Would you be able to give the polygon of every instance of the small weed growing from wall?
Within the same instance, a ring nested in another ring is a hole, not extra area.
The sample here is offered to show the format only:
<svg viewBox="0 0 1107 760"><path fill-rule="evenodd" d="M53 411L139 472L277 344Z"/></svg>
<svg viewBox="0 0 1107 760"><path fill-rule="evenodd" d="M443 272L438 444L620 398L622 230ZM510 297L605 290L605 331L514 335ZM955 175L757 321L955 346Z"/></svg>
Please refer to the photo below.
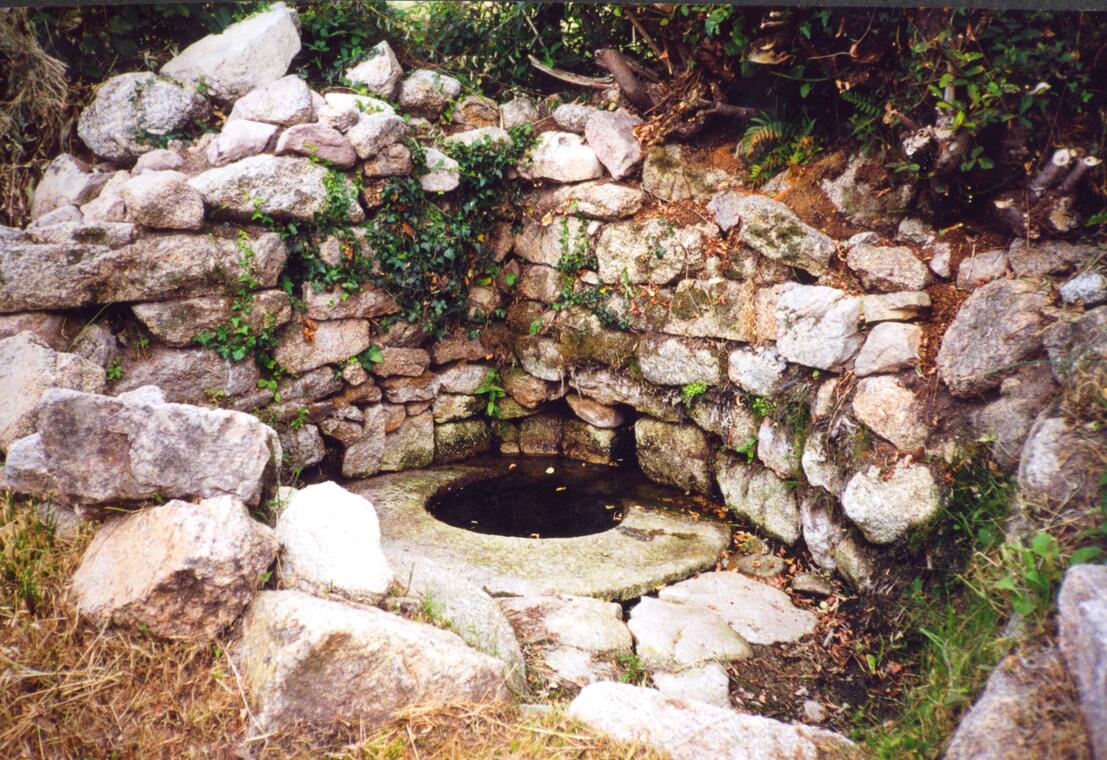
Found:
<svg viewBox="0 0 1107 760"><path fill-rule="evenodd" d="M238 283L231 306L231 316L227 321L197 335L194 340L200 346L215 350L222 358L237 362L253 356L262 375L258 382L258 387L270 390L278 402L277 382L283 371L271 354L276 346L276 320L274 314L264 314L260 328L256 328L250 323L254 304L254 292L258 285L254 251L250 244L250 237L241 229L235 245L241 256L237 263L239 268Z"/></svg>
<svg viewBox="0 0 1107 760"><path fill-rule="evenodd" d="M598 268L598 262L595 254L591 249L591 242L586 233L587 220L580 217L574 217L577 227L577 237L573 239L569 217L561 219L559 235L561 254L557 267L562 274L562 286L558 300L552 305L556 311L572 306L580 306L594 315L607 328L626 330L630 326L626 311L629 306L629 297L625 303L622 316L609 305L609 290L603 286L585 286L577 283L576 276L581 270Z"/></svg>
<svg viewBox="0 0 1107 760"><path fill-rule="evenodd" d="M685 384L681 389L681 400L686 408L690 408L695 399L705 393L708 388L708 384L703 381L696 381Z"/></svg>
<svg viewBox="0 0 1107 760"><path fill-rule="evenodd" d="M485 412L487 417L498 418L500 417L499 401L506 395L505 389L499 384L501 382L499 372L495 369L491 369L486 375L480 386L475 390L475 395L485 397L486 405Z"/></svg>

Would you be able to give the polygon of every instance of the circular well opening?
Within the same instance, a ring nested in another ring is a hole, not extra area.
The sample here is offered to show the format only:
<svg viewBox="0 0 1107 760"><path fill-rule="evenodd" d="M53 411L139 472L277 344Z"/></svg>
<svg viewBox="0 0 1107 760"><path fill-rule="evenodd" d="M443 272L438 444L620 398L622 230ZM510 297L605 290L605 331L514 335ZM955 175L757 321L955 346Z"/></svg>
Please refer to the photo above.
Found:
<svg viewBox="0 0 1107 760"><path fill-rule="evenodd" d="M444 490L431 500L427 508L432 516L449 525L484 534L536 538L566 538L594 534L611 529L622 520L625 507L624 500L630 493L627 480L634 475L627 469L588 464L559 458L523 457L504 465L500 474Z"/></svg>

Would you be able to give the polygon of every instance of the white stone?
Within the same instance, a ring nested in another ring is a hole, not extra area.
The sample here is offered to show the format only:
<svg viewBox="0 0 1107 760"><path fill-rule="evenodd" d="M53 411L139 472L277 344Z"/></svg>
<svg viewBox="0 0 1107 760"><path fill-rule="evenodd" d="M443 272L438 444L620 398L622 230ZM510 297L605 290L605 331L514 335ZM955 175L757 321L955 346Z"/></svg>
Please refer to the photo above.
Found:
<svg viewBox="0 0 1107 760"><path fill-rule="evenodd" d="M899 223L896 233L896 239L902 241L912 243L919 245L925 245L931 242L935 236L935 231L919 218L905 218Z"/></svg>
<svg viewBox="0 0 1107 760"><path fill-rule="evenodd" d="M0 312L74 308L95 303L120 303L168 299L211 292L213 282L223 287L241 255L232 236L175 233L143 235L130 244L117 248L94 244L37 244L19 241L5 243L4 256L0 256ZM261 287L272 287L285 264L286 250L275 232L248 235L250 247L255 251L255 277Z"/></svg>
<svg viewBox="0 0 1107 760"><path fill-rule="evenodd" d="M720 707L730 708L729 686L730 680L726 668L718 663L712 662L701 666L689 668L675 673L660 671L651 672L651 679L658 690L663 694L683 700L695 700Z"/></svg>
<svg viewBox="0 0 1107 760"><path fill-rule="evenodd" d="M4 401L0 405L0 451L6 451L15 440L34 433L36 425L36 412L39 401L50 388L66 388L93 393L102 393L106 383L104 369L74 354L55 352L43 338L30 331L24 331L0 341L0 396Z"/></svg>
<svg viewBox="0 0 1107 760"><path fill-rule="evenodd" d="M346 79L356 85L362 85L375 95L390 100L396 97L403 71L395 55L387 41L382 41L369 50L366 58L345 72Z"/></svg>
<svg viewBox="0 0 1107 760"><path fill-rule="evenodd" d="M143 154L136 161L131 173L137 175L147 171L156 171L179 170L184 167L185 161L181 152L167 149L156 149Z"/></svg>
<svg viewBox="0 0 1107 760"><path fill-rule="evenodd" d="M959 289L968 290L1005 275L1008 263L1006 250L1000 249L973 254L974 255L961 261L958 268L956 284Z"/></svg>
<svg viewBox="0 0 1107 760"><path fill-rule="evenodd" d="M450 135L444 140L447 146L454 144L458 145L471 146L486 141L492 144L511 144L511 138L507 130L496 126L485 126L470 129Z"/></svg>
<svg viewBox="0 0 1107 760"><path fill-rule="evenodd" d="M192 44L162 67L161 73L180 81L203 87L215 97L224 100L236 100L257 86L274 81L285 75L292 60L300 50L299 21L296 12L282 3L274 3L269 9L227 27L222 33L207 36Z"/></svg>
<svg viewBox="0 0 1107 760"><path fill-rule="evenodd" d="M146 171L123 184L121 194L130 218L145 226L156 228L196 230L202 228L204 219L204 202L202 196L188 184L186 175L173 171Z"/></svg>
<svg viewBox="0 0 1107 760"><path fill-rule="evenodd" d="M308 158L264 154L249 157L225 166L208 170L190 179L189 184L203 196L205 204L248 219L257 211L276 217L309 221L323 209L326 196L325 181L328 176L328 169L313 162ZM364 212L354 197L346 211L350 222L358 222L364 220Z"/></svg>
<svg viewBox="0 0 1107 760"><path fill-rule="evenodd" d="M278 335L278 344L274 352L274 359L288 371L297 374L328 364L342 363L365 350L372 344L369 321L360 319L339 319L319 323L310 342L304 337L302 327L297 324L286 326Z"/></svg>
<svg viewBox="0 0 1107 760"><path fill-rule="evenodd" d="M353 146L359 158L366 159L374 156L400 142L407 131L407 124L398 116L388 111L360 116L356 124L344 134Z"/></svg>
<svg viewBox="0 0 1107 760"><path fill-rule="evenodd" d="M256 87L236 102L229 116L228 121L241 119L284 126L306 123L314 120L314 106L312 94L305 81L296 75L288 75L277 80Z"/></svg>
<svg viewBox="0 0 1107 760"><path fill-rule="evenodd" d="M426 192L444 193L456 189L460 183L459 166L458 162L433 147L426 147L425 154L427 172L419 176L420 185Z"/></svg>
<svg viewBox="0 0 1107 760"><path fill-rule="evenodd" d="M323 96L326 104L337 111L346 112L352 111L355 115L395 114L395 109L388 102L374 97L345 92L328 92Z"/></svg>
<svg viewBox="0 0 1107 760"><path fill-rule="evenodd" d="M525 96L518 96L509 101L500 105L500 121L503 128L509 129L538 121L541 117L537 104L530 98Z"/></svg>
<svg viewBox="0 0 1107 760"><path fill-rule="evenodd" d="M176 501L107 521L88 547L73 578L72 589L78 613L97 622L140 627L162 637L215 638L240 615L264 580L263 575L276 557L277 541L271 529L251 518L242 502L227 495L192 503Z"/></svg>
<svg viewBox="0 0 1107 760"><path fill-rule="evenodd" d="M795 477L799 472L799 454L796 450L790 432L770 418L765 418L762 422L758 432L757 455L758 460L780 477L785 479Z"/></svg>
<svg viewBox="0 0 1107 760"><path fill-rule="evenodd" d="M721 454L715 461L716 479L726 505L735 513L749 520L770 535L788 544L794 543L800 538L799 520L794 495L784 482L771 471L749 463L746 457Z"/></svg>
<svg viewBox="0 0 1107 760"><path fill-rule="evenodd" d="M605 283L615 285L627 281L632 284L645 284L666 285L683 274L700 270L704 264L707 242L719 236L716 225L703 223L684 226L674 226L659 218L643 220L631 220L608 224L603 227L596 245L600 279Z"/></svg>
<svg viewBox="0 0 1107 760"><path fill-rule="evenodd" d="M452 567L429 563L420 563L409 568L397 579L405 585L404 592L408 597L413 597L435 612L437 625L448 628L479 652L495 657L505 663L508 681L514 691L520 694L526 693L526 667L522 649L510 622L499 602L476 584L457 574Z"/></svg>
<svg viewBox="0 0 1107 760"><path fill-rule="evenodd" d="M684 669L714 662L721 663L744 659L752 655L750 645L720 615L707 607L648 597L644 597L631 611L628 626L636 641L636 651L643 664L650 670L677 672Z"/></svg>
<svg viewBox="0 0 1107 760"><path fill-rule="evenodd" d="M244 615L241 635L232 653L253 706L253 714L264 731L297 725L326 730L352 724L372 729L404 709L460 702L493 704L509 698L503 662L469 648L456 634L401 618L372 607L354 606L290 590L261 592Z"/></svg>
<svg viewBox="0 0 1107 760"><path fill-rule="evenodd" d="M741 220L740 216L741 208L739 201L742 196L732 191L724 191L715 194L707 205L707 209L713 213L716 223L724 233L728 231L739 224Z"/></svg>
<svg viewBox="0 0 1107 760"><path fill-rule="evenodd" d="M337 129L318 123L308 123L293 126L285 130L281 135L277 143L275 152L279 155L294 154L320 159L340 168L351 168L358 158L352 145Z"/></svg>
<svg viewBox="0 0 1107 760"><path fill-rule="evenodd" d="M928 250L932 252L931 257L928 263L928 267L933 274L942 279L949 279L952 274L951 264L952 252L951 244L944 242L939 243L933 243L923 250Z"/></svg>
<svg viewBox="0 0 1107 760"><path fill-rule="evenodd" d="M1017 369L1021 361L1040 350L1045 322L1041 312L1049 303L1049 296L1039 283L1028 280L999 279L986 284L973 291L961 305L957 315L944 333L937 357L938 376L956 396L971 396L994 388Z"/></svg>
<svg viewBox="0 0 1107 760"><path fill-rule="evenodd" d="M615 179L621 179L632 173L642 161L643 155L638 140L633 131L634 127L642 123L641 119L621 109L615 112L599 111L591 115L586 124L584 132L588 144L594 151L598 159Z"/></svg>
<svg viewBox="0 0 1107 760"><path fill-rule="evenodd" d="M1086 307L1098 305L1107 301L1107 276L1097 271L1086 271L1070 279L1060 287L1060 294L1063 302L1070 305L1080 302Z"/></svg>
<svg viewBox="0 0 1107 760"><path fill-rule="evenodd" d="M924 445L930 430L921 418L918 402L914 392L907 388L895 376L882 375L865 378L859 382L852 403L853 412L857 419L878 435L888 440L902 450L909 451Z"/></svg>
<svg viewBox="0 0 1107 760"><path fill-rule="evenodd" d="M652 334L645 337L638 346L638 361L643 377L649 382L660 385L682 385L699 382L717 386L722 378L722 364L718 353L711 345L704 342L663 335Z"/></svg>
<svg viewBox="0 0 1107 760"><path fill-rule="evenodd" d="M283 588L294 588L321 596L332 594L354 602L376 604L384 597L393 579L392 571L380 547L380 529L375 509L368 501L329 481L307 486L296 491L279 517L276 530L281 546L279 580Z"/></svg>
<svg viewBox="0 0 1107 760"><path fill-rule="evenodd" d="M457 79L429 69L419 69L410 73L402 80L398 97L399 103L402 109L415 115L433 119L439 116L451 100L461 94L461 84Z"/></svg>
<svg viewBox="0 0 1107 760"><path fill-rule="evenodd" d="M855 374L859 377L885 372L892 372L916 365L919 360L919 353L922 337L922 330L919 326L895 322L881 322L874 327L868 336L854 363Z"/></svg>
<svg viewBox="0 0 1107 760"><path fill-rule="evenodd" d="M762 397L773 397L779 392L788 365L772 345L757 347L737 347L728 356L728 378L746 391Z"/></svg>
<svg viewBox="0 0 1107 760"><path fill-rule="evenodd" d="M887 321L902 321L914 319L931 307L931 299L925 291L902 291L893 293L877 294L867 294L862 297L862 315L866 323L873 323Z"/></svg>
<svg viewBox="0 0 1107 760"><path fill-rule="evenodd" d="M519 166L518 170L521 176L533 180L543 179L559 183L579 182L603 177L603 167L593 149L584 143L580 136L566 132L549 131L539 135L532 149L529 160Z"/></svg>
<svg viewBox="0 0 1107 760"><path fill-rule="evenodd" d="M208 162L213 166L222 166L264 152L278 130L277 125L239 119L226 122L221 132L212 139L207 148L206 155Z"/></svg>
<svg viewBox="0 0 1107 760"><path fill-rule="evenodd" d="M536 221L527 221L520 233L514 236L514 248L517 255L527 262L557 267L563 254L563 245L570 252L582 246L587 247L591 245L590 240L593 233L601 226L597 223L568 216L553 216L548 225L543 225Z"/></svg>
<svg viewBox="0 0 1107 760"><path fill-rule="evenodd" d="M654 690L622 683L602 682L585 687L569 706L567 716L618 741L639 744L677 760L814 760L831 757L834 752L847 756L855 750L854 745L842 736L829 731L797 724L790 725L759 716L745 714L694 700L683 700Z"/></svg>
<svg viewBox="0 0 1107 760"><path fill-rule="evenodd" d="M588 120L595 114L600 112L598 108L578 103L565 103L554 109L551 115L557 125L562 129L569 132L580 134L584 133Z"/></svg>
<svg viewBox="0 0 1107 760"><path fill-rule="evenodd" d="M37 411L36 432L9 447L7 460L8 480L15 491L41 496L41 485L47 482L58 504L77 506L96 505L124 506L145 503L157 496L184 499L229 494L255 507L275 489L281 451L276 432L251 415L240 412L178 404L151 404L136 397L112 397L55 388L45 392Z"/></svg>
<svg viewBox="0 0 1107 760"><path fill-rule="evenodd" d="M833 571L837 568L836 553L838 546L847 536L847 530L832 510L827 498L821 497L814 493L808 493L800 501L800 516L804 542L817 565L826 570Z"/></svg>
<svg viewBox="0 0 1107 760"><path fill-rule="evenodd" d="M821 275L826 271L836 251L834 243L828 236L803 222L784 204L761 195L746 195L734 201L737 215L742 221L741 241L766 257L800 268L814 275Z"/></svg>
<svg viewBox="0 0 1107 760"><path fill-rule="evenodd" d="M927 265L917 259L911 249L903 246L895 247L886 247L867 245L853 246L847 254L846 261L850 269L857 273L865 287L886 292L891 291L922 290L930 281Z"/></svg>
<svg viewBox="0 0 1107 760"><path fill-rule="evenodd" d="M822 488L831 494L836 496L841 490L845 483L844 478L839 468L830 457L826 432L821 430L814 430L809 433L804 443L804 448L801 458L801 465L809 483Z"/></svg>
<svg viewBox="0 0 1107 760"><path fill-rule="evenodd" d="M94 99L80 114L77 131L84 144L98 156L109 161L127 162L152 149L149 136L163 136L208 116L210 109L207 101L197 93L148 72L116 75L96 87Z"/></svg>
<svg viewBox="0 0 1107 760"><path fill-rule="evenodd" d="M605 221L612 221L634 215L641 209L646 199L646 194L639 188L614 182L591 181L543 190L533 196L537 210L541 213L567 214Z"/></svg>
<svg viewBox="0 0 1107 760"><path fill-rule="evenodd" d="M511 597L499 600L522 643L531 651L540 651L543 658L562 680L580 686L614 675L611 662L616 656L630 654L632 650L631 634L622 620L622 609L618 604L597 599L560 594L556 595Z"/></svg>
<svg viewBox="0 0 1107 760"><path fill-rule="evenodd" d="M70 154L63 153L52 160L47 166L34 192L31 203L31 219L37 220L57 208L84 204L92 201L114 175L107 173L89 172L86 164Z"/></svg>
<svg viewBox="0 0 1107 760"><path fill-rule="evenodd" d="M1094 756L1099 757L1107 756L1107 691L1103 688L1107 680L1107 566L1082 564L1070 567L1066 572L1058 600L1058 620L1060 648L1080 697L1081 706L1089 733Z"/></svg>
<svg viewBox="0 0 1107 760"><path fill-rule="evenodd" d="M864 341L858 332L862 300L835 288L794 284L787 284L782 289L776 304L776 319L778 326L777 350L788 361L821 369L830 369L847 361L856 354Z"/></svg>
<svg viewBox="0 0 1107 760"><path fill-rule="evenodd" d="M780 590L736 572L707 572L689 580L682 581L659 591L659 598L709 608L719 614L731 627L751 644L770 644L797 640L814 631L817 620L816 615L793 605L788 596Z"/></svg>
<svg viewBox="0 0 1107 760"><path fill-rule="evenodd" d="M887 473L880 466L872 465L854 475L850 480L841 497L842 506L849 519L860 528L866 539L877 544L889 544L900 538L911 528L925 524L936 514L940 506L939 492L930 470L925 465L901 462L896 463Z"/></svg>

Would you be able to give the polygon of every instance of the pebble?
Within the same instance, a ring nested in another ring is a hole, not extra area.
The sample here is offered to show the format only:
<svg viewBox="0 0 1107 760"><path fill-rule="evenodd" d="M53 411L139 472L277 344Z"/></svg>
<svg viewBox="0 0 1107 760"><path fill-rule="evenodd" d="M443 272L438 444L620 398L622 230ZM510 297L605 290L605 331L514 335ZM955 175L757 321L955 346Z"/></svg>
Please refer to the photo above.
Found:
<svg viewBox="0 0 1107 760"><path fill-rule="evenodd" d="M767 578L774 577L781 574L785 568L785 563L783 559L774 555L748 555L737 558L734 563L734 568L743 573L754 577Z"/></svg>
<svg viewBox="0 0 1107 760"><path fill-rule="evenodd" d="M810 573L797 573L792 581L792 587L794 591L820 596L828 596L834 593L834 588L830 582L820 576Z"/></svg>
<svg viewBox="0 0 1107 760"><path fill-rule="evenodd" d="M819 702L812 700L805 700L802 706L805 719L809 722L816 723L823 723L826 719L826 709Z"/></svg>

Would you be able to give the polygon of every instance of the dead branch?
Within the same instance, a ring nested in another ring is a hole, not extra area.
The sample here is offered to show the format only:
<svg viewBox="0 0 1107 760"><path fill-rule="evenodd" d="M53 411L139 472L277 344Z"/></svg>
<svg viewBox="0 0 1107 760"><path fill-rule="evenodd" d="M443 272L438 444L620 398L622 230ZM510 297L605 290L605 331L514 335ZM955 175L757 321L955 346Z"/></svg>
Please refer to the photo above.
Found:
<svg viewBox="0 0 1107 760"><path fill-rule="evenodd" d="M655 102L635 73L627 58L615 50L608 48L599 50L595 54L596 64L611 74L617 87L630 104L640 111L646 112L654 106Z"/></svg>
<svg viewBox="0 0 1107 760"><path fill-rule="evenodd" d="M548 66L543 63L532 54L528 54L528 60L533 67L546 74L556 79L578 86L586 87L603 90L609 88L615 83L611 76L601 77L589 77Z"/></svg>

